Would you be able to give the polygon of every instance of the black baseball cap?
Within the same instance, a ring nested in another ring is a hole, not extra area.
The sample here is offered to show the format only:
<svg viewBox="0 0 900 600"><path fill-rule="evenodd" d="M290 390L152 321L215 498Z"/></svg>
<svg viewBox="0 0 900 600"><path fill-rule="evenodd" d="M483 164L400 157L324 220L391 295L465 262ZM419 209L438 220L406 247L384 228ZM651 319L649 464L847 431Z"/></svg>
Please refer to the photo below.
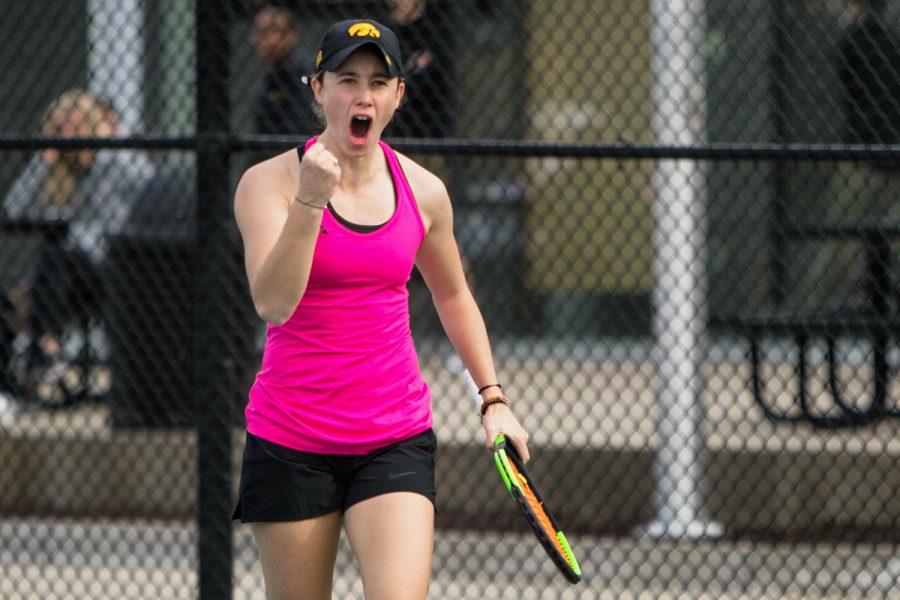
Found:
<svg viewBox="0 0 900 600"><path fill-rule="evenodd" d="M352 19L338 22L330 26L322 38L315 60L315 71L333 71L339 68L355 50L368 44L374 45L383 55L389 75L393 77L402 75L401 53L398 38L389 28L373 20L363 19Z"/></svg>

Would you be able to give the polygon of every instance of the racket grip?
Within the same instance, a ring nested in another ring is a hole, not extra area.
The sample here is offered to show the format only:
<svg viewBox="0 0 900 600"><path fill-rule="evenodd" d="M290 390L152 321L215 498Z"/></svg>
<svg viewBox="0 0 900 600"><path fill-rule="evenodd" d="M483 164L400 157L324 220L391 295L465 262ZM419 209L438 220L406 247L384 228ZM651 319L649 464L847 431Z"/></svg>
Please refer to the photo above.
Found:
<svg viewBox="0 0 900 600"><path fill-rule="evenodd" d="M471 376L468 370L464 370L463 374L470 392L472 398L477 409L480 410L482 405L482 400L481 396L478 392L478 387Z"/></svg>

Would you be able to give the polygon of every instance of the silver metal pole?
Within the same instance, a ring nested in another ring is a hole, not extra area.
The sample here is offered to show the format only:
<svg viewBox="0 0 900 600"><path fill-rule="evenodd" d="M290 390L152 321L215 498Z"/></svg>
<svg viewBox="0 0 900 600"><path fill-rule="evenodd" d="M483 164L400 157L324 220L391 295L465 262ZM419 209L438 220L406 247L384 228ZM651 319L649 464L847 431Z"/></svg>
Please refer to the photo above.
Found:
<svg viewBox="0 0 900 600"><path fill-rule="evenodd" d="M722 527L701 517L704 500L700 486L704 471L701 459L704 442L700 429L702 414L700 403L701 381L700 366L703 354L706 302L706 271L703 252L706 245L705 228L705 176L700 164L693 160L659 160L653 178L656 200L654 207L655 284L653 296L655 345L654 352L658 376L656 473L657 515L641 532L653 538L721 536ZM650 4L653 21L652 38L654 49L652 68L655 82L653 96L655 106L653 124L657 142L666 145L690 145L704 140L706 127L705 63L701 48L706 36L705 20L706 0L652 0Z"/></svg>
<svg viewBox="0 0 900 600"><path fill-rule="evenodd" d="M143 132L144 97L143 93L145 74L143 59L145 46L144 37L144 6L142 0L87 0L88 20L87 32L88 44L88 89L91 93L109 98L118 112L123 134L139 133Z"/></svg>

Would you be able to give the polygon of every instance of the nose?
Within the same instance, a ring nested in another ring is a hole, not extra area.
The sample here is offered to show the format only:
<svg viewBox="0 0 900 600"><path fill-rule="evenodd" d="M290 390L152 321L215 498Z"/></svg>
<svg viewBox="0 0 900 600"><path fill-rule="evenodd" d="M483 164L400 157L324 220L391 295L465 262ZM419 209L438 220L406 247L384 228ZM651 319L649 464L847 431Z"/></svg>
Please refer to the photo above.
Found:
<svg viewBox="0 0 900 600"><path fill-rule="evenodd" d="M367 85L360 85L357 97L357 103L364 106L368 106L372 104L372 98L373 96L371 87Z"/></svg>

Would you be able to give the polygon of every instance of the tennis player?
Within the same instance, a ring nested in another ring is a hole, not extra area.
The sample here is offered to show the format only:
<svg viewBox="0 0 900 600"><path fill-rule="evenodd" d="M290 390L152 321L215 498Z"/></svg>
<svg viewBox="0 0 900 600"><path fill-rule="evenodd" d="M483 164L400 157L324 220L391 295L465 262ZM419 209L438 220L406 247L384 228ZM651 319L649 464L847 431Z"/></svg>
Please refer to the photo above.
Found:
<svg viewBox="0 0 900 600"><path fill-rule="evenodd" d="M501 431L527 459L527 434L512 413L498 383L484 322L465 280L453 232L451 203L441 179L381 141L381 135L404 96L400 50L395 33L373 20L341 21L329 27L321 42L310 83L325 130L297 148L249 168L235 191L235 216L243 238L247 274L256 310L269 326L261 369L251 390L246 411L247 433L236 518L251 525L258 548L269 599L330 599L339 535L343 525L359 567L367 599L425 599L430 575L434 525L436 437L432 429L431 395L421 375L410 331L407 285L414 264L422 273L448 337L481 390L483 425L488 446Z"/></svg>

